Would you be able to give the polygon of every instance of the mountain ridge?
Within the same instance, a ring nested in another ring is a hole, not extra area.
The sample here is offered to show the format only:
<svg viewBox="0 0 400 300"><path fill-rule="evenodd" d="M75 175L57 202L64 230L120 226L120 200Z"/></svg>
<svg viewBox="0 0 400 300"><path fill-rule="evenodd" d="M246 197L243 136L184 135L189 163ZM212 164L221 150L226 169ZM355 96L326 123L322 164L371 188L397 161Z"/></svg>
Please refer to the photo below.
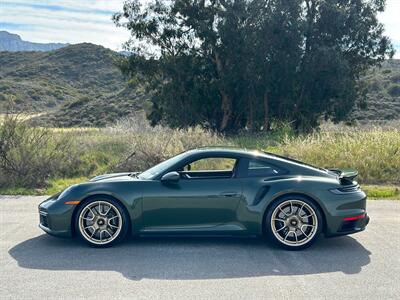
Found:
<svg viewBox="0 0 400 300"><path fill-rule="evenodd" d="M4 31L0 31L0 51L8 51L12 52L23 51L49 51L59 49L70 45L66 43L39 43L22 40L22 38L17 34L12 33L2 30Z"/></svg>

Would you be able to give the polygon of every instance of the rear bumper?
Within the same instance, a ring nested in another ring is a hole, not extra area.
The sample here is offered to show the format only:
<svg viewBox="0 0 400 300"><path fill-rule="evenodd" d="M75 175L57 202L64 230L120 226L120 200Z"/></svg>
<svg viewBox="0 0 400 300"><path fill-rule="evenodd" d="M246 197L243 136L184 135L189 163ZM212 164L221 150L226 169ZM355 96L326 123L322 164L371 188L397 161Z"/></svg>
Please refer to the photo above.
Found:
<svg viewBox="0 0 400 300"><path fill-rule="evenodd" d="M335 233L328 235L328 237L331 236L335 236L346 235L355 233L363 231L369 223L370 219L366 212L364 217L356 220L346 221L342 221L341 225L338 231Z"/></svg>

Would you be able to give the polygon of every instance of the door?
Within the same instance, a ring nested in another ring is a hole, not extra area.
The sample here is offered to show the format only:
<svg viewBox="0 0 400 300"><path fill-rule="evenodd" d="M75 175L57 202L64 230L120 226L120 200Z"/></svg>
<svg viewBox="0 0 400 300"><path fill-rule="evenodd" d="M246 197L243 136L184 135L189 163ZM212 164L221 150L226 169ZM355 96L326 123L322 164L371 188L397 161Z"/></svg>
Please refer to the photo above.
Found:
<svg viewBox="0 0 400 300"><path fill-rule="evenodd" d="M153 181L143 194L143 219L144 231L150 232L155 231L188 232L194 232L211 231L215 232L222 231L237 230L236 213L237 207L242 195L242 189L240 179L235 178L234 173L234 168L236 164L236 160L228 161L225 157L222 165L215 160L211 163L208 157L189 164L180 170L181 177L179 181L171 183L167 183L159 181ZM205 159L209 161L200 161Z"/></svg>

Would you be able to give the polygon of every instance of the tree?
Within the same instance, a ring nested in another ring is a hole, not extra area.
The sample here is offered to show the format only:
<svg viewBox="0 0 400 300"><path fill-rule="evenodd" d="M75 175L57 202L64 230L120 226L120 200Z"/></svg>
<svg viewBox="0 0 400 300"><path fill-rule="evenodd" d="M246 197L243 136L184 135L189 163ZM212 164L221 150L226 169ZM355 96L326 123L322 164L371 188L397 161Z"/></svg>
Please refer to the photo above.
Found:
<svg viewBox="0 0 400 300"><path fill-rule="evenodd" d="M291 122L297 130L306 130L318 126L318 121L322 117L338 121L345 118L357 99L357 79L369 67L379 63L393 52L389 39L383 35L383 26L377 20L377 13L384 10L384 0L195 0L145 1L133 0L125 2L122 12L114 15L115 23L128 29L133 37L126 45L134 54L127 59L120 68L129 76L141 78L151 92L153 107L150 117L154 123L164 122L171 126L180 127L199 124L223 131L235 131L245 127L251 130L263 129L268 130L271 118Z"/></svg>

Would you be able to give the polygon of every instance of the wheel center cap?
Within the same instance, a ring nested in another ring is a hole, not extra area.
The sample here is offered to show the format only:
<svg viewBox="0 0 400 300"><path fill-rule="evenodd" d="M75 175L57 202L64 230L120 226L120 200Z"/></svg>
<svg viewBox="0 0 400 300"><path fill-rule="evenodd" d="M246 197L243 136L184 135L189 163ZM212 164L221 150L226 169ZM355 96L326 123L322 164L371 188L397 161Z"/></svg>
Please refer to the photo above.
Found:
<svg viewBox="0 0 400 300"><path fill-rule="evenodd" d="M299 220L295 217L293 217L288 220L288 225L292 227L297 227L299 224Z"/></svg>
<svg viewBox="0 0 400 300"><path fill-rule="evenodd" d="M97 223L99 226L103 226L105 224L105 220L103 219L99 219L97 222Z"/></svg>

